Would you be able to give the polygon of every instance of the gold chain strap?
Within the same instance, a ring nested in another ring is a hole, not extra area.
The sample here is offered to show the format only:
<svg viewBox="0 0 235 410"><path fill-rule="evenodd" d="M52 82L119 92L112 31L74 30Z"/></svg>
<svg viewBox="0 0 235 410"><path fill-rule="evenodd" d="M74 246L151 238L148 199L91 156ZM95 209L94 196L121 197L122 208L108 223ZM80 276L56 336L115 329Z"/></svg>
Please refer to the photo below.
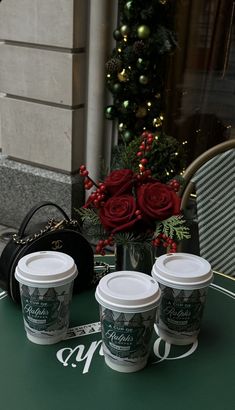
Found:
<svg viewBox="0 0 235 410"><path fill-rule="evenodd" d="M48 222L45 227L41 229L38 233L35 233L25 239L21 239L17 234L12 235L13 240L16 244L23 245L29 244L30 243L42 236L47 232L59 229L61 229L66 225L71 225L75 227L79 226L78 225L78 221L70 219L71 220L62 219L64 220L57 221L52 218L48 220Z"/></svg>

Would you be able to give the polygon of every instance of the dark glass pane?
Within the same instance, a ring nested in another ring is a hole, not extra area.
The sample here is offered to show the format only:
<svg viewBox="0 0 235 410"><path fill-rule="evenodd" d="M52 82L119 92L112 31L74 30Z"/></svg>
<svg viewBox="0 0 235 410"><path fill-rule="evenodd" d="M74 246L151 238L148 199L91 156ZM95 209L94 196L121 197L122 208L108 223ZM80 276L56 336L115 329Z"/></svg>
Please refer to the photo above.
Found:
<svg viewBox="0 0 235 410"><path fill-rule="evenodd" d="M166 129L167 133L177 137L180 141L187 141L188 152L187 161L189 163L208 148L227 139L235 136L235 32L234 27L235 1L229 0L183 0L175 2L175 27L178 38L178 47L175 53L171 57L168 69L168 77L166 89Z"/></svg>

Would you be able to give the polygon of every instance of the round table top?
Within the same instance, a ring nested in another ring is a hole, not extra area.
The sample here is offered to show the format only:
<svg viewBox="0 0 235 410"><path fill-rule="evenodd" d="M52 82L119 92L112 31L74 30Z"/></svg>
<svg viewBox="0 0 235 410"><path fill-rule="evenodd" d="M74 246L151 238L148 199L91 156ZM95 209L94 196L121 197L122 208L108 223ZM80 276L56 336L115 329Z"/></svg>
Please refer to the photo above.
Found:
<svg viewBox="0 0 235 410"><path fill-rule="evenodd" d="M136 373L125 374L114 371L106 365L102 354L99 318L99 308L94 296L94 290L86 291L72 298L70 329L66 339L54 345L44 346L33 344L26 338L20 307L15 305L4 292L0 292L0 324L1 328L0 347L0 404L2 410L13 410L18 408L26 410L42 410L55 409L59 410L86 409L138 410L156 408L180 410L185 408L196 409L231 409L234 404L235 334L234 321L235 293L235 281L215 274L214 283L210 286L199 340L190 346L174 346L164 342L154 331L150 359L146 368Z"/></svg>

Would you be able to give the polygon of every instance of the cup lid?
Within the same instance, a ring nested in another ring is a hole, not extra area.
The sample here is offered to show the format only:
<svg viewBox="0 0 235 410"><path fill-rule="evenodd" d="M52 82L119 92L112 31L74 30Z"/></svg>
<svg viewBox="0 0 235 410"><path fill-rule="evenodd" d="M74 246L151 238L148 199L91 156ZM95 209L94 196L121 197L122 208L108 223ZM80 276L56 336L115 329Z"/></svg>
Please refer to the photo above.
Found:
<svg viewBox="0 0 235 410"><path fill-rule="evenodd" d="M96 293L95 295L98 302L103 306L113 310L124 312L137 312L149 310L157 306L160 298L160 290L158 284L154 281L152 277L141 272L129 271L117 271L104 276L100 281L96 289Z"/></svg>
<svg viewBox="0 0 235 410"><path fill-rule="evenodd" d="M204 287L210 284L213 278L213 274L210 263L201 257L196 255L185 253L170 253L162 255L158 258L153 266L152 271L152 275L155 280L167 286L177 287L184 289L194 289Z"/></svg>
<svg viewBox="0 0 235 410"><path fill-rule="evenodd" d="M21 283L29 286L46 287L60 286L74 280L77 275L77 268L73 259L73 258L66 254L60 252L46 251L39 251L41 252L36 252L26 255L20 259L16 268L15 275L16 279Z"/></svg>

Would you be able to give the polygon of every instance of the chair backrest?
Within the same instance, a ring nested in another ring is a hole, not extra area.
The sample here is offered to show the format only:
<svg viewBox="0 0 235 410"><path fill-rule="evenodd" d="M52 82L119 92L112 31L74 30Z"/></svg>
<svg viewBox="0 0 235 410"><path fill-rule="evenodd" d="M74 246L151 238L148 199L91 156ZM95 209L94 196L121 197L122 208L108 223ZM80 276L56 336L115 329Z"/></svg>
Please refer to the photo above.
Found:
<svg viewBox="0 0 235 410"><path fill-rule="evenodd" d="M184 175L186 181L186 185L182 195L182 210L186 208L188 199L193 188L195 188L197 209L197 214L199 237L200 255L206 259L211 263L213 269L235 277L235 140L231 140L224 143L220 144L207 151L199 157L189 166Z"/></svg>

